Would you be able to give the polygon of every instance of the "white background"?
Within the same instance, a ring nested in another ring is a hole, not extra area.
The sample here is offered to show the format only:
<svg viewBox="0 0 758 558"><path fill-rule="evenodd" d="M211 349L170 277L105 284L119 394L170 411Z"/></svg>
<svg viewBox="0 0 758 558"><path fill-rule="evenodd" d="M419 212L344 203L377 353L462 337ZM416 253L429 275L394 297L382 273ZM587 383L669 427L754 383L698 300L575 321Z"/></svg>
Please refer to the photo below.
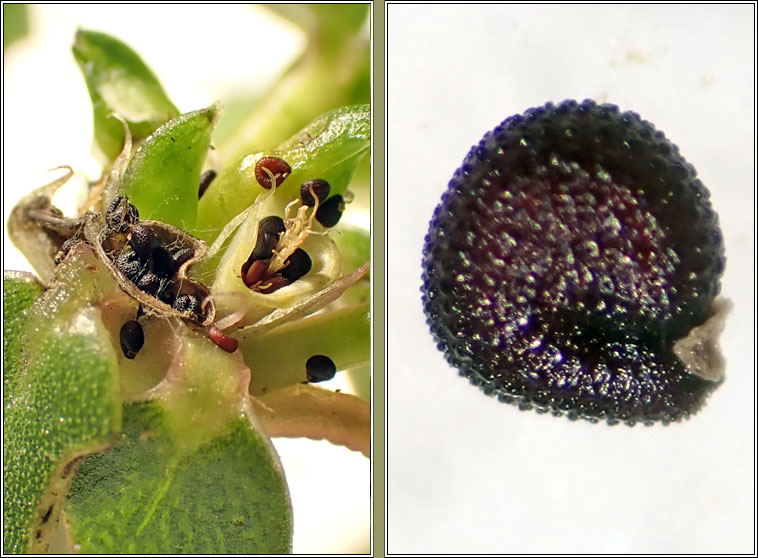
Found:
<svg viewBox="0 0 758 558"><path fill-rule="evenodd" d="M754 553L755 438L754 281L754 137L753 6L392 5L388 6L388 332L388 550L392 553L612 553ZM422 244L430 218L448 182L470 147L504 118L549 101L590 98L638 112L675 142L710 190L723 227L728 261L721 291L736 303L722 338L727 378L695 418L667 427L594 425L525 411L486 397L448 366L433 342L422 313L420 286Z"/></svg>
<svg viewBox="0 0 758 558"><path fill-rule="evenodd" d="M182 112L199 109L239 93L263 91L303 48L304 38L297 29L264 9L241 5L94 5L30 5L31 34L4 53L3 143L3 222L19 198L62 173L46 173L51 168L65 164L92 178L99 176L100 164L89 154L92 143L92 119L91 106L85 83L70 50L78 27L106 32L119 38L135 49L160 80L171 99ZM299 553L323 553L368 552L370 528L370 464L363 455L321 441L274 439L290 486L294 509L294 552ZM3 234L3 269L32 270L27 262ZM65 210L75 210L77 189L83 180L72 180L55 200Z"/></svg>

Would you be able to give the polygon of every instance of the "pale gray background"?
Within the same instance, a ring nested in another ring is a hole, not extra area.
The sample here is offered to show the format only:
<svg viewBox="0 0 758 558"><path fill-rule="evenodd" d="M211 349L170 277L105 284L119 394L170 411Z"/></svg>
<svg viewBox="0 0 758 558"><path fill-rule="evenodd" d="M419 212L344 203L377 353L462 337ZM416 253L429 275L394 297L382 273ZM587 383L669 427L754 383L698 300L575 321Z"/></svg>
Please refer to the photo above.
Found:
<svg viewBox="0 0 758 558"><path fill-rule="evenodd" d="M754 138L753 6L675 6L401 5L388 5L388 472L388 550L392 553L524 553L529 552L754 553L755 436L754 285ZM677 145L710 190L723 225L728 261L722 292L736 302L721 343L728 360L727 379L694 419L667 427L608 427L527 412L486 397L449 367L436 349L424 321L420 298L421 250L430 217L451 176L472 144L506 117L547 101L589 97L641 113Z"/></svg>

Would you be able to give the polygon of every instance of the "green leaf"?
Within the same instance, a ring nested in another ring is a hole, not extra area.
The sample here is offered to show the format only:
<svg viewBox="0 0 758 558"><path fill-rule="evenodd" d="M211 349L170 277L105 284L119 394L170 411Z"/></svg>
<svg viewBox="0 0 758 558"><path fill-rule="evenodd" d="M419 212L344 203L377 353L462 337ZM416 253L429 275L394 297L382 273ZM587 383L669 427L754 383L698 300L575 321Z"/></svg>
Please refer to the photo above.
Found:
<svg viewBox="0 0 758 558"><path fill-rule="evenodd" d="M121 150L124 139L124 127L116 120L108 116L114 111L123 116L129 125L135 143L140 142L161 125L179 114L178 109L171 103L156 77L133 50L121 41L103 33L83 30L79 30L72 48L74 56L83 73L93 105L95 136L95 145L108 162L114 160Z"/></svg>
<svg viewBox="0 0 758 558"><path fill-rule="evenodd" d="M355 31L364 23L368 15L369 5L362 4L273 4L264 6L271 11L297 25L311 35L323 35L332 40L343 39L342 35Z"/></svg>
<svg viewBox="0 0 758 558"><path fill-rule="evenodd" d="M62 497L70 481L73 460L84 454L103 448L112 441L121 424L121 407L117 360L109 333L102 321L98 305L106 296L110 303L118 305L124 296L90 250L79 245L60 266L57 282L29 307L29 302L40 290L27 280L5 276L4 313L14 318L5 331L4 388L4 551L11 553L38 553L46 550L60 514Z"/></svg>
<svg viewBox="0 0 758 558"><path fill-rule="evenodd" d="M26 36L29 30L28 4L19 4L3 3L3 43L4 49L7 49L10 45Z"/></svg>
<svg viewBox="0 0 758 558"><path fill-rule="evenodd" d="M208 108L184 114L166 123L144 141L132 158L124 173L121 184L121 192L130 197L132 203L138 208L141 218L162 221L187 231L194 226L197 214L199 179L210 143L211 134L220 109L220 105L214 104Z"/></svg>
<svg viewBox="0 0 758 558"><path fill-rule="evenodd" d="M255 179L255 165L264 156L274 156L282 158L290 165L292 172L277 190L276 198L289 201L299 196L299 187L306 179L321 178L330 182L332 194L343 193L347 187L361 159L368 153L370 146L370 109L367 104L335 109L319 117L283 144L277 150L251 154L242 158L219 175L199 202L197 223L193 234L206 241L212 241L230 220L267 191Z"/></svg>
<svg viewBox="0 0 758 558"><path fill-rule="evenodd" d="M238 354L226 354L203 336L181 328L178 346L164 380L145 395L152 401L125 406L123 435L117 444L106 452L88 457L79 469L65 505L72 540L85 553L281 553L291 551L292 521L290 500L281 468L267 438L254 428L257 423L247 393L250 372Z"/></svg>

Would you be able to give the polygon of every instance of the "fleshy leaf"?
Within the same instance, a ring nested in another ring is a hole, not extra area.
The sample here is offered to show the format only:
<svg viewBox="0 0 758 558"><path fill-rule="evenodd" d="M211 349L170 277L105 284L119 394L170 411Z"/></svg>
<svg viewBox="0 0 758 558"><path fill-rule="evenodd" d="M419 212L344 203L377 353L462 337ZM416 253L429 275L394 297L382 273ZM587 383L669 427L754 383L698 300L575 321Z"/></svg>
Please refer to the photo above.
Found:
<svg viewBox="0 0 758 558"><path fill-rule="evenodd" d="M110 444L121 425L121 406L117 362L110 335L103 323L98 306L105 298L115 305L124 297L88 248L74 247L60 267L56 282L33 305L22 310L35 290L28 285L22 288L16 279L6 277L7 285L4 295L4 312L13 314L13 331L4 331L8 336L4 364L4 551L11 553L42 552L46 550L60 515L62 497L71 478L72 460Z"/></svg>
<svg viewBox="0 0 758 558"><path fill-rule="evenodd" d="M143 142L132 158L124 173L121 183L121 192L129 197L140 213L140 218L158 220L186 230L194 226L197 213L199 178L209 148L211 135L220 107L217 103L208 108L184 114L164 124Z"/></svg>
<svg viewBox="0 0 758 558"><path fill-rule="evenodd" d="M222 172L211 185L198 204L198 218L193 234L210 243L228 222L245 208L251 206L258 197L267 192L255 179L255 164L264 157L271 156L282 158L290 165L292 172L277 189L275 198L288 201L298 197L300 185L307 179L321 178L330 182L332 194L342 193L347 188L361 158L368 153L370 146L370 110L367 104L334 110L319 117L289 140L277 150L251 154L241 159Z"/></svg>
<svg viewBox="0 0 758 558"><path fill-rule="evenodd" d="M250 372L238 353L230 355L220 350L204 336L180 328L172 363L163 381L144 395L149 401L127 405L124 412L124 434L115 446L104 453L87 457L77 474L65 506L71 540L84 553L278 553L291 551L292 521L290 500L281 467L266 435L260 431L247 394Z"/></svg>
<svg viewBox="0 0 758 558"><path fill-rule="evenodd" d="M312 356L318 354L328 356L335 364L338 370L346 370L370 361L370 323L369 304L322 313L283 325L260 335L244 339L240 344L245 360L250 363L253 372L249 391L255 395L285 386L297 384L307 381L305 362Z"/></svg>
<svg viewBox="0 0 758 558"><path fill-rule="evenodd" d="M71 540L81 553L180 554L276 554L291 552L292 518L287 490L282 473L273 461L266 444L243 417L236 418L221 435L191 451L184 451L174 443L164 410L155 401L125 406L123 435L117 444L107 452L90 456L80 466L65 504L65 509Z"/></svg>
<svg viewBox="0 0 758 558"><path fill-rule="evenodd" d="M171 103L156 77L133 50L122 42L104 33L84 30L79 30L72 48L74 56L84 75L93 106L95 134L95 144L108 163L120 153L125 133L120 123L107 115L113 112L122 115L128 123L136 144L147 137L161 125L179 114L178 109Z"/></svg>

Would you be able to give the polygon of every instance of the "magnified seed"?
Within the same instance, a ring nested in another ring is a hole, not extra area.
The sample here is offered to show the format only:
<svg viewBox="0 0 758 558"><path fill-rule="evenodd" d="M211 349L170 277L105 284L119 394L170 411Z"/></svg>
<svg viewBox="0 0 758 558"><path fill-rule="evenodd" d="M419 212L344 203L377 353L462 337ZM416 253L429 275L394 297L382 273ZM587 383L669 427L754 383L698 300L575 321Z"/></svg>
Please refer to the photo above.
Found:
<svg viewBox="0 0 758 558"><path fill-rule="evenodd" d="M308 273L312 266L312 261L308 254L303 249L299 248L287 259L287 265L280 270L280 274L291 283L302 277Z"/></svg>
<svg viewBox="0 0 758 558"><path fill-rule="evenodd" d="M110 229L120 233L126 233L134 225L139 221L139 213L136 207L130 203L128 197L122 196L117 196L110 203L105 215L106 223Z"/></svg>
<svg viewBox="0 0 758 558"><path fill-rule="evenodd" d="M267 259L272 257L273 251L279 240L280 235L286 230L283 219L277 216L269 216L262 219L259 224L256 244L251 254L252 260Z"/></svg>
<svg viewBox="0 0 758 558"><path fill-rule="evenodd" d="M155 234L149 226L138 224L132 227L128 240L130 245L140 258L147 260L155 246L156 242Z"/></svg>
<svg viewBox="0 0 758 558"><path fill-rule="evenodd" d="M313 207L315 204L315 199L311 193L311 189L320 202L321 203L328 198L330 190L330 185L326 180L320 179L312 179L303 183L300 188L300 196L303 204L309 207Z"/></svg>
<svg viewBox="0 0 758 558"><path fill-rule="evenodd" d="M339 221L345 208L344 198L338 194L329 198L323 203L319 207L316 213L316 220L327 228L335 226Z"/></svg>
<svg viewBox="0 0 758 558"><path fill-rule="evenodd" d="M198 199L200 199L203 195L211 183L215 178L217 174L214 170L210 169L201 174L199 181L199 186Z"/></svg>
<svg viewBox="0 0 758 558"><path fill-rule="evenodd" d="M142 326L136 320L132 320L125 323L120 330L120 342L123 354L128 359L133 359L144 345L144 334Z"/></svg>
<svg viewBox="0 0 758 558"><path fill-rule="evenodd" d="M283 159L276 157L264 157L257 162L255 169L255 175L256 179L260 185L267 189L272 188L271 177L263 169L268 169L274 175L275 185L277 188L291 172L291 167Z"/></svg>
<svg viewBox="0 0 758 558"><path fill-rule="evenodd" d="M718 293L725 260L721 231L706 188L669 139L633 112L620 113L616 106L568 101L556 106L551 103L506 119L470 150L433 215L423 251L423 305L432 334L448 361L475 385L504 402L592 421L666 423L686 418L696 412L722 379L720 371L701 373L677 355L675 344L716 317L714 299ZM701 342L704 352L717 352L713 334Z"/></svg>
<svg viewBox="0 0 758 558"><path fill-rule="evenodd" d="M151 265L151 271L161 278L172 278L176 272L173 256L164 248L159 246L153 250L150 257Z"/></svg>
<svg viewBox="0 0 758 558"><path fill-rule="evenodd" d="M138 255L134 251L129 250L123 252L117 259L115 263L116 268L128 278L132 282L137 283L146 269L147 269L147 264L139 259Z"/></svg>
<svg viewBox="0 0 758 558"><path fill-rule="evenodd" d="M308 381L313 383L327 381L333 379L336 373L336 367L333 361L328 357L324 355L314 355L307 360L306 365L306 372Z"/></svg>

